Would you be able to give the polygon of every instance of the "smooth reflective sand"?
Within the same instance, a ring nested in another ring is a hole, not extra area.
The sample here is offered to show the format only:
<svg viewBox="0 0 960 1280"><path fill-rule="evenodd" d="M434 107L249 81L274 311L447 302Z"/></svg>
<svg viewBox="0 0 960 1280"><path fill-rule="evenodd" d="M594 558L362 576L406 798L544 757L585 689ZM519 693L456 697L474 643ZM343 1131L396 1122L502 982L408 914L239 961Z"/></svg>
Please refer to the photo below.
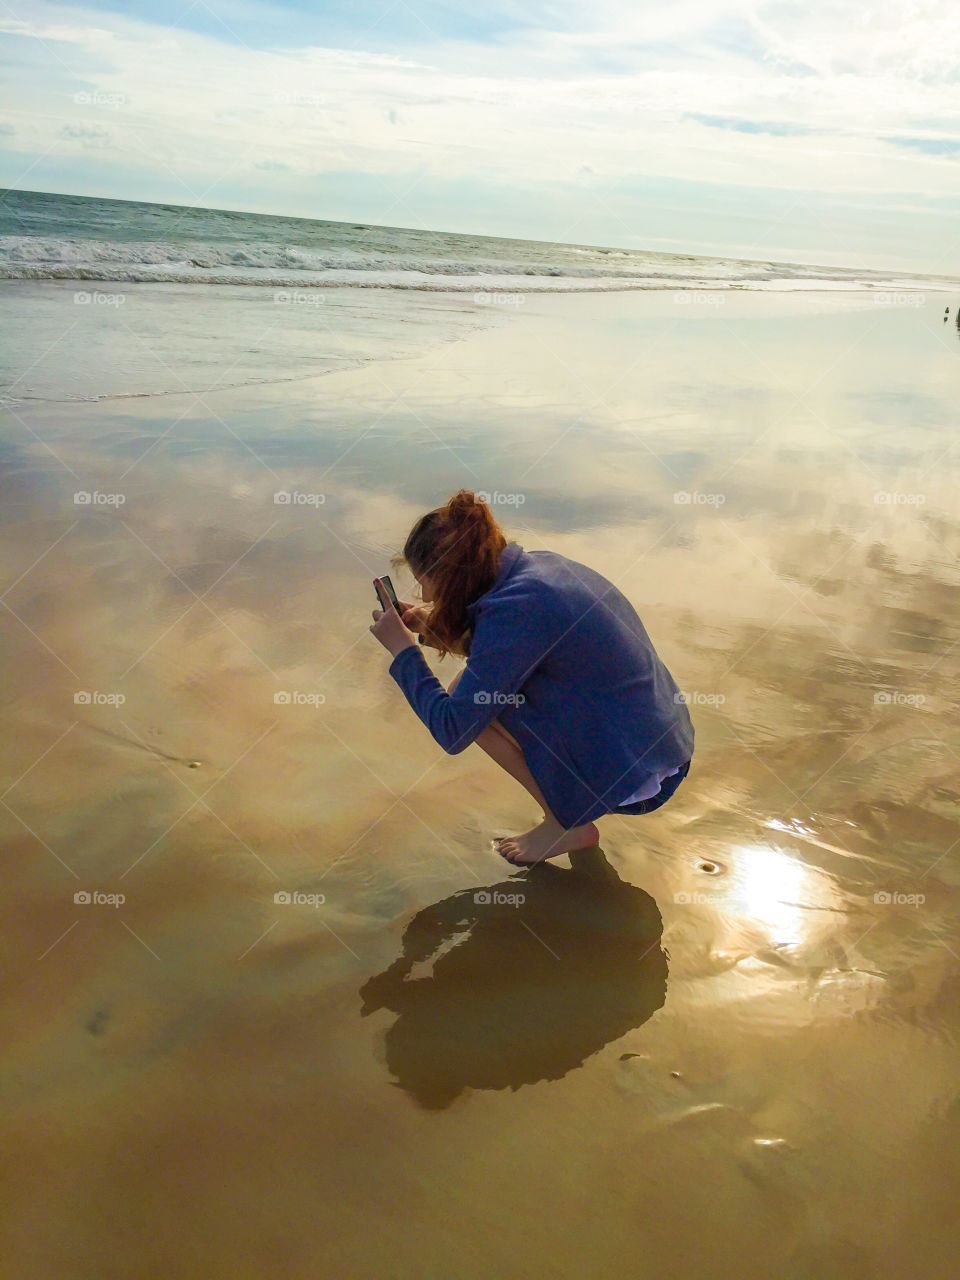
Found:
<svg viewBox="0 0 960 1280"><path fill-rule="evenodd" d="M958 1051L958 565L955 298L930 294L921 306L884 306L868 295L742 296L679 303L671 294L528 299L453 345L292 385L84 405L15 405L3 428L4 890L2 895L4 1220L9 1273L21 1277L606 1277L800 1280L954 1275L960 1185ZM476 749L448 759L414 719L367 630L372 587L416 515L462 485L492 493L510 536L590 562L630 594L691 704L698 735L694 767L673 802L652 816L602 821L603 851L518 873L489 851L489 836L533 821L533 804ZM347 305L382 336L383 314L373 293ZM76 893L124 895L123 903L73 901ZM74 504L76 491L124 497Z"/></svg>

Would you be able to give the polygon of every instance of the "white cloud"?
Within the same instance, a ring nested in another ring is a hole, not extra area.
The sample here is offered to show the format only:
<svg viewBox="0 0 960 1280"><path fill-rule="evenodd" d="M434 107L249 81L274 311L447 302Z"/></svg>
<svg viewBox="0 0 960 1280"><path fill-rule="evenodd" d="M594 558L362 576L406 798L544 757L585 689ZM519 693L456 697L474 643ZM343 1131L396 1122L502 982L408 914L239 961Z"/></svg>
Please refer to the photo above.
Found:
<svg viewBox="0 0 960 1280"><path fill-rule="evenodd" d="M599 198L625 210L622 184L649 178L879 199L947 197L957 192L957 161L890 144L888 137L956 138L960 111L960 21L946 3L881 0L860 8L830 1L814 6L756 0L689 0L641 8L602 0L598 6L552 8L553 23L513 34L499 45L431 40L390 53L320 47L272 51L120 17L40 5L32 19L0 23L42 55L46 74L38 78L33 62L15 81L10 115L24 158L82 143L82 135L107 137L118 174L150 167L168 178L171 199L228 204L234 178L269 168L277 212L304 181L326 172L373 175L393 191L428 180L550 192L560 183L583 202L584 222ZM788 127L780 134L713 127L694 116Z"/></svg>

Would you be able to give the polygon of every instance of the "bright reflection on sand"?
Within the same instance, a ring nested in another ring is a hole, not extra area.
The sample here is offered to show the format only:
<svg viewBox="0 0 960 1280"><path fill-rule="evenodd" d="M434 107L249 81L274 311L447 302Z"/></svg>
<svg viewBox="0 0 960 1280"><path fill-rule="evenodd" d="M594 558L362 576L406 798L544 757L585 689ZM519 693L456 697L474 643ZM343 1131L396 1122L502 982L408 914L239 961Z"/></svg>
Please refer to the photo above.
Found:
<svg viewBox="0 0 960 1280"><path fill-rule="evenodd" d="M810 940L823 918L819 913L836 907L836 893L822 874L816 874L807 866L783 850L771 845L745 845L737 847L731 859L731 885L728 900L729 905L768 933L771 944L778 947L794 947Z"/></svg>

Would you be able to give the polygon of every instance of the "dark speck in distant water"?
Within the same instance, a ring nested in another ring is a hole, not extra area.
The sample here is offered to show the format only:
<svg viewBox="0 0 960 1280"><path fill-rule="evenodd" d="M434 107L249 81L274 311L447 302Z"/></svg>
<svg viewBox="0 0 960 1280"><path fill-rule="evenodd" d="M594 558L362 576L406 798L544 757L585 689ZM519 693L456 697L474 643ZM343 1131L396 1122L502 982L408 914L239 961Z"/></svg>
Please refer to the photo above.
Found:
<svg viewBox="0 0 960 1280"><path fill-rule="evenodd" d="M86 1028L89 1033L96 1036L103 1035L110 1019L110 1013L106 1010L101 1009L96 1011L86 1023Z"/></svg>

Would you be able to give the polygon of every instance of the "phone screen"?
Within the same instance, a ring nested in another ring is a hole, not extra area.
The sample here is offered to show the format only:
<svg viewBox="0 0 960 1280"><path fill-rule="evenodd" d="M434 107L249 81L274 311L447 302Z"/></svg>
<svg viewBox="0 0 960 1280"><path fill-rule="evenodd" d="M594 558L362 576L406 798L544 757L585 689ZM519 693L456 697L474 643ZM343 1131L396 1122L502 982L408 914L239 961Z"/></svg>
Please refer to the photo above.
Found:
<svg viewBox="0 0 960 1280"><path fill-rule="evenodd" d="M375 581L375 593L376 591L376 581L379 581L383 588L385 593L395 608L399 611L399 602L391 580L389 576L385 575ZM378 602L382 604L379 592L376 592L377 596Z"/></svg>

